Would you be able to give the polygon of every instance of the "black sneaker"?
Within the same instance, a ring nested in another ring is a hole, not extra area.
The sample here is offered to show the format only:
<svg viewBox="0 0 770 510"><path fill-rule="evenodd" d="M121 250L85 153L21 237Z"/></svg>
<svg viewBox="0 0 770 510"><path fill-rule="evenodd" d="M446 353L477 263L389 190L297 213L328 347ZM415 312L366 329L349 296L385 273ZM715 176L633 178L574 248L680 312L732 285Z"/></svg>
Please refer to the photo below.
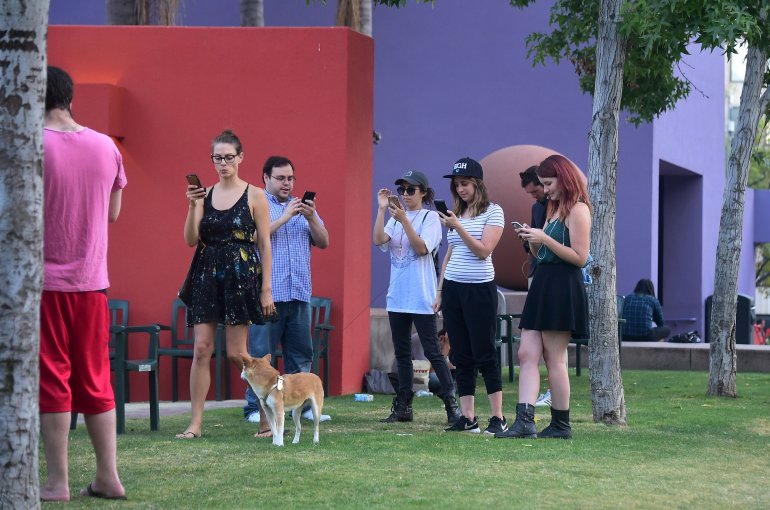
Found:
<svg viewBox="0 0 770 510"><path fill-rule="evenodd" d="M475 416L472 421L465 417L466 416L461 416L458 420L454 422L451 426L446 428L445 431L462 431L472 433L480 433L480 429L478 424L478 420Z"/></svg>
<svg viewBox="0 0 770 510"><path fill-rule="evenodd" d="M502 420L496 416L492 416L489 420L488 427L485 429L484 434L489 435L496 435L494 434L505 432L508 428L507 422L504 416L503 416Z"/></svg>

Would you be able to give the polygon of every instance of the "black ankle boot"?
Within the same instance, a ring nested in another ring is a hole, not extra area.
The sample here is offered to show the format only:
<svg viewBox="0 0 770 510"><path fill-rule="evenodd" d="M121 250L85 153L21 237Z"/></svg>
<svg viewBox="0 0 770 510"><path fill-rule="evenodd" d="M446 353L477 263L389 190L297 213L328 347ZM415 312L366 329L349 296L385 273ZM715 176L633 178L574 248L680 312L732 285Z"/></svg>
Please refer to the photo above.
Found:
<svg viewBox="0 0 770 510"><path fill-rule="evenodd" d="M447 418L447 424L451 426L459 419L463 416L455 398L452 394L445 395L439 397L444 401Z"/></svg>
<svg viewBox="0 0 770 510"><path fill-rule="evenodd" d="M557 410L551 407L551 422L543 431L538 434L538 438L553 438L572 439L572 432L569 420L569 410Z"/></svg>
<svg viewBox="0 0 770 510"><path fill-rule="evenodd" d="M386 423L413 421L412 396L406 397L398 394L393 400L391 410L391 414L386 418L379 421Z"/></svg>
<svg viewBox="0 0 770 510"><path fill-rule="evenodd" d="M503 432L496 433L494 437L499 438L523 438L534 439L538 437L534 422L534 417L535 409L533 405L522 403L518 403L516 407L516 419L513 425Z"/></svg>

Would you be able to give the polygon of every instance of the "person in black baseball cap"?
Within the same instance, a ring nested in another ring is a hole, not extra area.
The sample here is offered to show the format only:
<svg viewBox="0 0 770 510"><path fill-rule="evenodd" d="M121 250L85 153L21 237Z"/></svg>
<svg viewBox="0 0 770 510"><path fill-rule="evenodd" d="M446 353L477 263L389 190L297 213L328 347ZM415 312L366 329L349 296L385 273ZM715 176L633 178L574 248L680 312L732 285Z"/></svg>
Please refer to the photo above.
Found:
<svg viewBox="0 0 770 510"><path fill-rule="evenodd" d="M382 422L408 422L413 420L413 373L411 331L414 324L426 357L430 362L442 386L437 395L444 403L449 426L462 417L454 395L453 380L436 336L436 317L432 307L436 292L437 271L435 262L442 237L441 224L437 212L422 207L432 202L434 190L429 187L427 178L422 172L409 171L395 181L398 196L402 202L387 189L379 190L377 196L378 210L373 230L373 243L382 250L390 254L390 280L386 304L397 366L398 383L390 414ZM390 219L385 223L385 210L389 211Z"/></svg>
<svg viewBox="0 0 770 510"><path fill-rule="evenodd" d="M455 163L451 174L442 176L445 178L450 178L458 176L469 177L475 178L483 180L483 170L481 164L469 157L466 157L459 160Z"/></svg>
<svg viewBox="0 0 770 510"><path fill-rule="evenodd" d="M508 426L502 411L502 381L497 351L494 342L497 308L497 290L494 280L495 274L491 256L503 233L504 215L501 206L490 202L483 179L482 164L466 156L455 163L450 174L443 176L451 179L450 191L454 199L454 209L441 217L441 223L450 229L447 235L449 247L444 263L444 271L439 281L437 297L434 303L434 311L442 310L446 330L452 343L453 362L456 367L457 385L463 416L446 431L481 432L475 412L476 368L482 373L490 405L491 415L484 433L490 435L504 432Z"/></svg>

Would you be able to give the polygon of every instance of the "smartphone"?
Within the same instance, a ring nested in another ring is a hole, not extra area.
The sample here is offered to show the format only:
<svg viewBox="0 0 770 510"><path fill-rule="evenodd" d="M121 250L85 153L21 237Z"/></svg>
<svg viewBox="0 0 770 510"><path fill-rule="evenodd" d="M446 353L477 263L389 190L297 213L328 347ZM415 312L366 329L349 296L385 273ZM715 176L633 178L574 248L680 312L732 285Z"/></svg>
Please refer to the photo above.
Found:
<svg viewBox="0 0 770 510"><path fill-rule="evenodd" d="M302 198L301 202L306 205L308 205L307 202L310 201L314 201L315 199L316 193L313 191L305 191Z"/></svg>
<svg viewBox="0 0 770 510"><path fill-rule="evenodd" d="M203 187L200 180L197 175L193 173L194 174L187 174L186 177L188 184L191 185L195 186L198 188L203 188Z"/></svg>
<svg viewBox="0 0 770 510"><path fill-rule="evenodd" d="M440 199L436 199L435 201L434 199L434 205L437 211L444 215L448 215L448 209L445 201Z"/></svg>
<svg viewBox="0 0 770 510"><path fill-rule="evenodd" d="M524 225L516 221L512 221L511 224L512 225L514 229L520 229L524 227Z"/></svg>
<svg viewBox="0 0 770 510"><path fill-rule="evenodd" d="M400 209L402 208L400 203L398 197L394 195L390 195L388 199L390 203L392 206Z"/></svg>

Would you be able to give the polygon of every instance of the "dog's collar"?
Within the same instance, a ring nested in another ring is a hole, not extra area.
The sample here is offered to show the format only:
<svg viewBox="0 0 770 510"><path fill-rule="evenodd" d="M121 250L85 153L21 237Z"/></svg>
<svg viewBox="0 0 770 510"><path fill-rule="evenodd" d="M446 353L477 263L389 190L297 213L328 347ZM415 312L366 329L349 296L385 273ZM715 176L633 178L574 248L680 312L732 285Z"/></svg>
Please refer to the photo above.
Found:
<svg viewBox="0 0 770 510"><path fill-rule="evenodd" d="M279 375L277 378L277 383L272 386L268 392L268 396L273 390L277 389L278 391L282 391L284 387L284 380L283 376Z"/></svg>

